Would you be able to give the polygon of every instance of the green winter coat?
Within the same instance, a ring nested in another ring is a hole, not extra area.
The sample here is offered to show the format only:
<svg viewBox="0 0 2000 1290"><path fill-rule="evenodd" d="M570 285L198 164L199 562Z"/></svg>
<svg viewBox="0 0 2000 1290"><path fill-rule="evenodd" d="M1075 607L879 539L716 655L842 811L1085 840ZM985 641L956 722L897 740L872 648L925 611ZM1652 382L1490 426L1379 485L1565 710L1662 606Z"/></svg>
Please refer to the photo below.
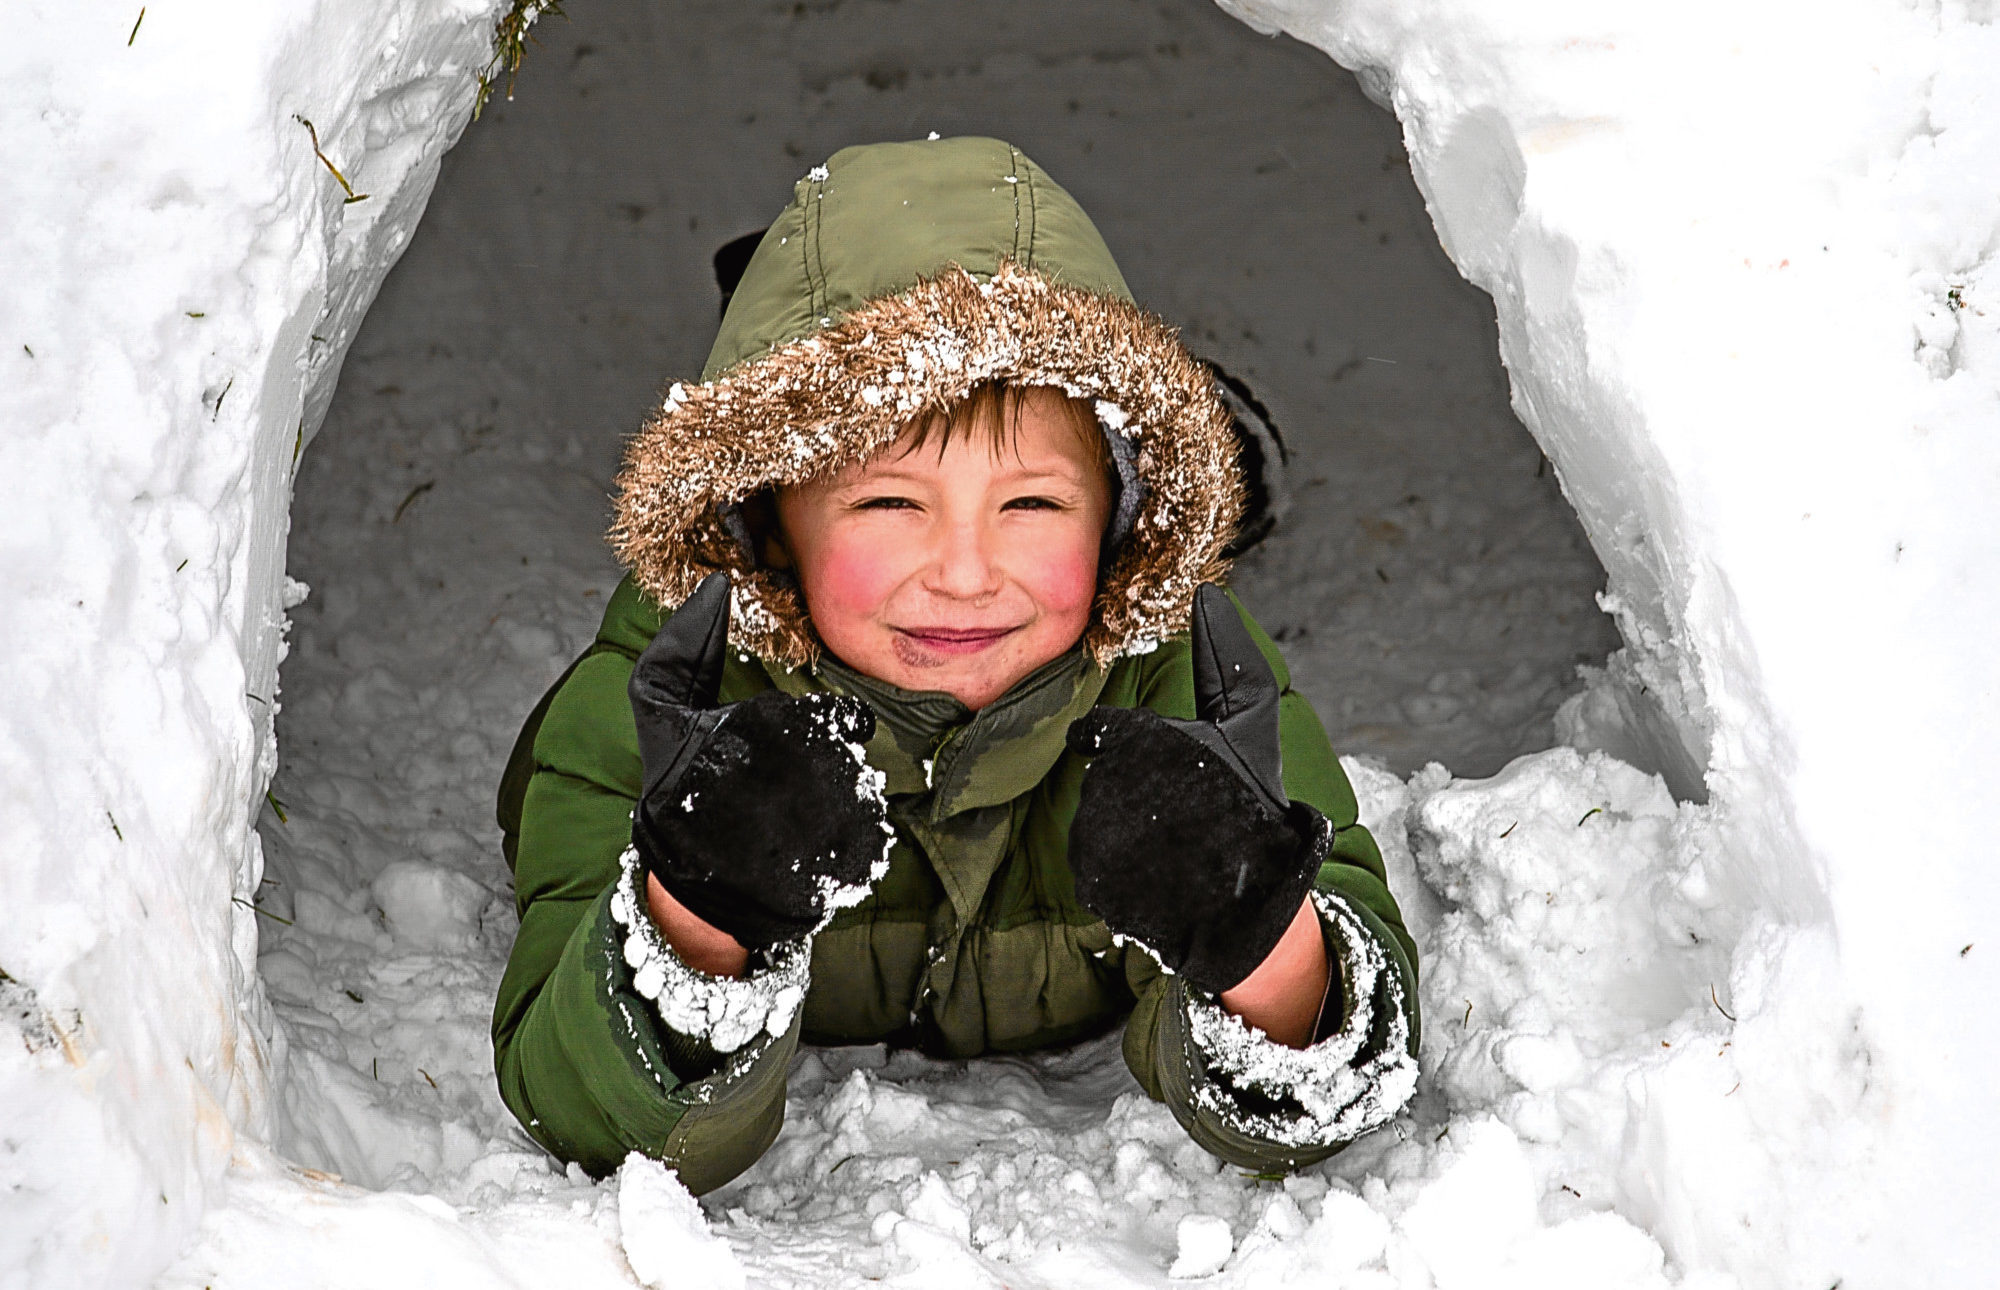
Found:
<svg viewBox="0 0 2000 1290"><path fill-rule="evenodd" d="M949 1058L1048 1047L1125 1025L1123 1051L1136 1078L1206 1149L1249 1169L1289 1168L1331 1155L1347 1138L1284 1132L1284 1099L1255 1091L1261 1118L1237 1112L1244 1093L1220 1075L1190 1028L1199 1001L1077 902L1065 852L1085 765L1063 742L1068 723L1098 703L1193 717L1192 671L1184 627L1194 584L1223 574L1220 553L1241 501L1227 425L1207 378L1163 325L1132 307L1101 240L1069 196L1011 147L988 139L850 148L807 179L764 241L732 303L704 386L675 390L629 451L614 539L634 570L612 597L596 640L531 713L502 779L498 812L522 921L492 1019L502 1097L541 1145L601 1175L635 1149L671 1163L697 1193L725 1184L763 1154L783 1123L786 1071L798 1044L904 1043ZM760 489L809 477L874 452L919 408L954 402L972 382L996 376L1100 396L1137 472L1135 522L1102 575L1098 612L1081 643L975 714L944 694L913 694L854 673L817 649L797 594L731 535L730 508ZM722 702L770 689L856 693L878 712L867 759L884 774L894 840L887 876L812 940L809 990L789 1029L725 1054L670 1028L636 987L612 907L641 773L627 686L634 661L696 579L716 567L731 570L736 600ZM1267 636L1244 616L1279 679L1285 791L1325 813L1337 832L1317 881L1337 997L1324 1033L1349 1034L1350 1067L1413 1072L1417 1038L1415 952L1329 741Z"/></svg>

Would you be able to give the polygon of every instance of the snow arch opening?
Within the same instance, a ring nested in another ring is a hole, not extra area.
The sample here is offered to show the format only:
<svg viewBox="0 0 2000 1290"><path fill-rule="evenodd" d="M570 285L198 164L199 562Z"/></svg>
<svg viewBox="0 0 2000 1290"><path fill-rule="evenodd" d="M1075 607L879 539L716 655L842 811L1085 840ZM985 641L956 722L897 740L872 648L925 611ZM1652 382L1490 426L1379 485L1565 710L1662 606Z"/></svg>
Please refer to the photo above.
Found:
<svg viewBox="0 0 2000 1290"><path fill-rule="evenodd" d="M1233 13L1327 49L1393 108L1442 243L1497 304L1514 405L1560 473L1606 572L1627 650L1565 715L1566 738L1664 773L1691 806L1616 761L1558 752L1484 785L1358 772L1401 866L1441 900L1414 900L1450 1002L1430 1144L1378 1141L1321 1188L1264 1199L1226 1179L1195 1183L1137 1105L1053 1126L1136 1169L1032 1195L1159 1191L1144 1228L1159 1243L1176 1210L1231 1227L1231 1277L1309 1265L1452 1283L1502 1264L1664 1285L1663 1266L1768 1284L1891 1284L1918 1266L1943 1277L1991 1265L1974 1214L1990 1130L1972 1075L1992 1067L1992 1036L1960 1026L1957 1000L1993 993L1978 934L2000 897L1972 863L1995 712L1979 644L1996 620L1992 529L1975 521L1995 475L1994 220L1971 191L2000 166L2000 130L1975 74L1999 50L1979 13L1850 3L1799 28L1777 16L1473 15L1454 2L1330 7L1234 0ZM270 731L284 612L298 600L282 564L293 474L368 302L414 226L488 50L490 5L378 0L236 21L158 12L119 41L49 13L5 56L26 213L0 235L25 274L9 300L24 413L6 616L17 653L3 755L15 806L0 953L11 1192L0 1271L26 1281L146 1282L204 1227L171 1280L347 1260L359 1239L386 1278L429 1265L507 1285L523 1266L623 1279L649 1257L605 1234L647 1225L670 1257L758 1248L701 1231L642 1170L608 1193L467 1137L423 1100L461 1092L415 1059L385 1105L340 1056L342 1027L274 1027L256 959L259 925L284 916L365 957L388 936L391 1002L472 990L447 972L505 925L490 890L453 880L453 823L400 829L404 861L351 874L346 889L273 907L250 815L279 759ZM872 1179L899 1221L826 1230L874 1249L884 1271L960 1257L1039 1257L1034 1235L1076 1221L1058 1206L980 1245L979 1210L937 1173ZM418 694L365 658L322 703L374 713L401 703L463 735L524 658L564 654L570 611L555 622L489 622L461 691ZM490 739L411 753L406 784L348 776L281 829L337 868L392 793L425 792L462 819L464 786L420 768L493 752ZM928 1096L971 1125L997 1106L954 1102L932 1071L822 1063L815 1132L880 1134ZM399 1164L371 1181L436 1193L356 1192L267 1153L368 1158L367 1126L410 1129ZM391 527L446 511L443 479L382 474L342 502ZM460 404L410 416L412 463L487 452L483 420ZM844 49L799 56L837 97L922 83L909 59L848 67ZM366 1010L371 995L332 980L359 960L279 948L262 973ZM464 1017L397 1011L374 1039L463 1055L483 1045ZM603 353L592 413L618 429L667 363L628 373ZM1855 824L1855 726L1873 737L1868 779L1895 825ZM1085 1062L1013 1070L1054 1097L1115 1077ZM223 53L240 69L193 110L167 86ZM984 63L938 74L1036 76L1044 32ZM1882 849L1929 916L1884 918ZM1584 880L1577 908L1529 920L1539 883ZM1591 964L1552 978L1535 966L1550 944ZM722 200L760 206L772 184L722 182ZM545 374L493 369L489 389L515 395ZM1842 1182L1862 1171L1899 1202L1862 1202ZM1101 67L1149 64L1122 46ZM650 122L624 118L628 154ZM536 467L562 472L568 439Z"/></svg>
<svg viewBox="0 0 2000 1290"><path fill-rule="evenodd" d="M450 157L421 229L349 353L328 422L300 466L289 566L313 596L295 610L274 790L288 817L263 816L269 911L294 923L265 929L262 973L296 1042L279 1143L294 1157L372 1186L439 1186L513 1131L495 1097L481 1028L513 928L489 823L492 788L522 714L588 641L617 575L600 535L619 446L665 382L697 369L715 327L714 248L762 222L802 168L847 142L924 128L1013 138L1076 189L1126 263L1137 291L1267 402L1291 449L1282 525L1241 565L1236 584L1287 649L1297 684L1319 702L1339 746L1409 773L1431 759L1479 775L1554 742L1552 718L1583 662L1602 664L1616 637L1591 600L1602 579L1540 454L1508 409L1488 304L1440 257L1391 120L1310 49L1265 43L1218 12L1089 11L1057 40L1028 12L1014 41L983 49L961 21L888 43L872 10L732 16L696 9L668 35L640 5L608 5L548 31L519 103L497 104ZM1221 117L1189 114L1238 78L1266 85L1270 97ZM681 87L676 115L627 134L652 101L645 71ZM414 1009L461 1029L452 1039L401 1025Z"/></svg>

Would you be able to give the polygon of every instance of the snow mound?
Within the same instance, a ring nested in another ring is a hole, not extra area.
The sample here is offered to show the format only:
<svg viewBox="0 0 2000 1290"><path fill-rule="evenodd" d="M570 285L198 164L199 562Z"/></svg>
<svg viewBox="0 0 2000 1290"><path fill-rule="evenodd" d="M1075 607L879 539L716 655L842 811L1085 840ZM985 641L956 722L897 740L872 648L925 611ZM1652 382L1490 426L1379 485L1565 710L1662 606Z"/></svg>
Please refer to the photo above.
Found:
<svg viewBox="0 0 2000 1290"><path fill-rule="evenodd" d="M1521 758L1487 781L1455 781L1435 766L1401 786L1386 777L1367 782L1376 812L1405 818L1412 865L1441 904L1420 933L1426 966L1424 1069L1451 1115L1434 1147L1470 1131L1484 1141L1503 1129L1517 1160L1508 1176L1534 1179L1534 1187L1494 1191L1531 1216L1614 1212L1677 1250L1730 1249L1728 1268L1748 1284L1803 1284L1840 1275L1827 1252L1839 1247L1844 1182L1869 1149L1861 1126L1887 1109L1866 1077L1854 1006L1845 1002L1825 931L1758 924L1746 932L1746 905L1717 880L1729 870L1716 850L1716 807L1674 803L1663 782L1601 754L1560 749ZM1736 1244L1743 1229L1765 1234L1755 1248Z"/></svg>
<svg viewBox="0 0 2000 1290"><path fill-rule="evenodd" d="M480 915L493 896L485 887L461 873L430 863L405 861L389 864L369 886L388 928L397 941L417 949L440 950L470 947L478 937Z"/></svg>
<svg viewBox="0 0 2000 1290"><path fill-rule="evenodd" d="M1991 6L1842 0L1830 5L1704 3L1651 11L1556 1L1496 9L1463 0L1221 0L1260 30L1284 30L1330 53L1396 116L1443 245L1463 274L1493 296L1516 410L1548 454L1603 564L1626 646L1564 717L1567 736L1663 774L1679 798L1714 802L1698 831L1704 884L1733 910L1737 1017L1797 1043L1789 1058L1766 1051L1767 1075L1813 1104L1812 1061L1838 1061L1836 1105L1859 1079L1877 1100L1827 1137L1866 1136L1869 1186L1795 1194L1746 1229L1666 1196L1710 1169L1665 1127L1632 1143L1656 1175L1670 1252L1687 1266L1735 1268L1752 1284L1860 1286L1980 1280L2000 1259L1983 1200L1996 1132L1984 1075L2000 1063L1996 1028L1967 1022L1965 1003L2000 991L2000 959L1975 947L2000 915L2000 879L1985 862L1990 777L2000 760L2000 690L1991 685L1990 643L2000 626L2000 528L1986 516L2000 472L2000 210L1990 196L2000 165L2000 105L1989 89L2000 46ZM1687 1096L1688 1071L1675 1059L1634 1071L1633 1102L1658 1108ZM1768 1145L1801 1128L1788 1115L1744 1111L1732 1106ZM1664 970L1669 995L1685 983L1651 931L1634 955ZM1812 1158L1831 1147L1807 1129L1777 1152ZM1702 914L1700 893L1677 893L1662 912Z"/></svg>
<svg viewBox="0 0 2000 1290"><path fill-rule="evenodd" d="M1176 1254L1167 1274L1172 1279L1188 1279L1208 1277L1222 1270L1234 1248L1234 1240L1228 1223L1219 1217L1205 1214L1191 1214L1182 1218L1176 1229Z"/></svg>
<svg viewBox="0 0 2000 1290"><path fill-rule="evenodd" d="M650 1290L743 1290L746 1272L728 1248L711 1233L700 1207L674 1173L657 1161L633 1152L618 1172L617 1209L623 1250L637 1279Z"/></svg>
<svg viewBox="0 0 2000 1290"><path fill-rule="evenodd" d="M256 973L263 857L252 824L276 760L272 726L287 601L283 570L293 468L325 411L348 341L423 210L442 154L469 117L474 72L487 58L498 0L314 0L281 6L31 5L14 12L0 62L0 162L10 176L0 244L9 479L0 524L0 640L7 642L0 747L6 865L0 867L0 970L32 989L39 1014L78 1020L55 1050L0 1036L9 1172L0 1230L0 1281L31 1286L143 1284L188 1240L230 1160L276 1130L270 1088L285 1056Z"/></svg>

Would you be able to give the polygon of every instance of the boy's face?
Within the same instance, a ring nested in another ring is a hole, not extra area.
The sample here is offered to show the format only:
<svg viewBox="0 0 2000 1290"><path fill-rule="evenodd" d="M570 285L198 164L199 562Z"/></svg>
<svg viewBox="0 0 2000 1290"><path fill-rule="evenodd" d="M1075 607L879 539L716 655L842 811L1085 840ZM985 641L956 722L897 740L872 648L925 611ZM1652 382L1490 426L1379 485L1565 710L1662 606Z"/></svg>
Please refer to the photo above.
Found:
<svg viewBox="0 0 2000 1290"><path fill-rule="evenodd" d="M984 426L964 427L939 451L930 445L909 452L908 440L836 476L776 492L783 551L796 571L815 630L837 658L863 673L910 690L944 690L974 710L990 703L1022 678L1075 645L1088 625L1096 591L1099 548L1110 510L1109 484L1091 440L1096 425L1080 426L1064 399L1054 391L1030 386L1000 413L1018 419L1018 434L995 442Z"/></svg>

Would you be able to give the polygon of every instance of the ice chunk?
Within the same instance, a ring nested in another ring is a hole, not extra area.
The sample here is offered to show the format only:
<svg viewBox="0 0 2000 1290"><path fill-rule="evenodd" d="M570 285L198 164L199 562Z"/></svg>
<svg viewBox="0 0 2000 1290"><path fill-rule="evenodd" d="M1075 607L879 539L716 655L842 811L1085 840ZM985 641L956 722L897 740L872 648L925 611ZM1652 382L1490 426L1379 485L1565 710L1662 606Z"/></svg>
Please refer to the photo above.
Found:
<svg viewBox="0 0 2000 1290"><path fill-rule="evenodd" d="M698 1203L674 1173L659 1162L634 1151L618 1172L618 1221L623 1250L637 1280L650 1290L742 1290L746 1283L745 1271L728 1245L711 1231Z"/></svg>
<svg viewBox="0 0 2000 1290"><path fill-rule="evenodd" d="M489 891L469 877L438 865L413 860L389 864L369 886L389 929L399 942L417 949L449 949L469 946L477 936L479 915L489 899Z"/></svg>
<svg viewBox="0 0 2000 1290"><path fill-rule="evenodd" d="M1222 1270L1234 1248L1232 1232L1226 1220L1212 1215L1196 1213L1183 1217L1176 1229L1177 1255L1169 1270L1169 1277L1176 1279L1190 1279L1210 1276Z"/></svg>

